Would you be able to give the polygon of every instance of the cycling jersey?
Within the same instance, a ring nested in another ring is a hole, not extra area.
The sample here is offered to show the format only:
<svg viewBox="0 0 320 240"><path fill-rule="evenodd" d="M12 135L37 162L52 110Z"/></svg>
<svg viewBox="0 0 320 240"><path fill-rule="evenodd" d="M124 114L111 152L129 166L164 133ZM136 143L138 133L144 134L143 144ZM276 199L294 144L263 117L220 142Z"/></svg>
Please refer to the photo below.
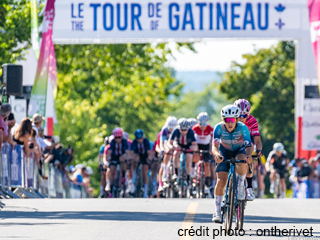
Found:
<svg viewBox="0 0 320 240"><path fill-rule="evenodd" d="M167 127L163 127L165 128L162 128L160 137L160 141L163 142L167 140L169 140L170 134L170 133Z"/></svg>
<svg viewBox="0 0 320 240"><path fill-rule="evenodd" d="M209 145L212 141L213 137L213 128L208 124L205 130L203 132L200 128L200 124L198 123L191 129L193 130L195 134L196 142L199 144L205 145Z"/></svg>
<svg viewBox="0 0 320 240"><path fill-rule="evenodd" d="M234 131L231 133L228 132L224 122L220 122L215 126L214 131L214 144L219 144L219 150L223 151L227 150L228 151L236 152L238 150L243 147L248 148L246 147L251 147L251 142L250 135L248 127L244 124L240 122L238 122L236 127Z"/></svg>
<svg viewBox="0 0 320 240"><path fill-rule="evenodd" d="M160 145L160 141L161 131L157 134L157 140L155 142L154 149L157 148L155 147Z"/></svg>
<svg viewBox="0 0 320 240"><path fill-rule="evenodd" d="M101 146L99 150L99 156L102 156L104 154L105 144L101 145Z"/></svg>
<svg viewBox="0 0 320 240"><path fill-rule="evenodd" d="M125 151L128 150L128 141L126 139L122 139L120 143L119 144L113 139L110 144L110 150L112 151L112 155L117 156L119 156L125 154Z"/></svg>
<svg viewBox="0 0 320 240"><path fill-rule="evenodd" d="M192 142L196 142L196 141L193 130L189 128L187 134L183 136L182 136L180 131L179 128L175 128L172 133L170 139L171 140L175 141L181 146L190 146Z"/></svg>
<svg viewBox="0 0 320 240"><path fill-rule="evenodd" d="M104 155L107 156L108 151L110 148L110 144L109 144L105 146L104 149Z"/></svg>
<svg viewBox="0 0 320 240"><path fill-rule="evenodd" d="M130 149L131 150L138 154L147 154L147 151L150 150L150 143L148 139L146 138L144 138L142 143L140 143L135 139L132 143Z"/></svg>
<svg viewBox="0 0 320 240"><path fill-rule="evenodd" d="M283 151L280 157L277 156L275 150L274 150L269 153L267 160L268 161L271 163L271 167L275 169L285 169L286 167L286 159L288 158L287 155L286 151Z"/></svg>
<svg viewBox="0 0 320 240"><path fill-rule="evenodd" d="M250 133L251 141L254 145L254 137L259 136L260 136L260 134L258 124L256 119L251 115L249 115L245 123L245 124L248 128Z"/></svg>
<svg viewBox="0 0 320 240"><path fill-rule="evenodd" d="M128 147L130 150L130 147L133 141L130 139L126 140L128 141Z"/></svg>

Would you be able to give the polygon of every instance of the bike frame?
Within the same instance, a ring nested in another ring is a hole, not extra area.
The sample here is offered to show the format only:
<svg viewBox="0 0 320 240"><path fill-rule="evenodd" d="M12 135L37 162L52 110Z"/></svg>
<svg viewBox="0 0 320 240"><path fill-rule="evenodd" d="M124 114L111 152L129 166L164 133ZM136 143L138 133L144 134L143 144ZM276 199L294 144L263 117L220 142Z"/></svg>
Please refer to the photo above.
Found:
<svg viewBox="0 0 320 240"><path fill-rule="evenodd" d="M230 180L232 174L236 174L235 171L235 163L231 162L230 163L230 168L228 174L227 186L226 187L224 199L225 199L224 203L222 203L221 207L226 208L227 200L228 186L230 184L228 184ZM235 189L235 207L237 207L238 206L237 201L237 178L234 179L236 179L235 186L236 186ZM231 160L233 160L232 158ZM224 210L225 213L225 209Z"/></svg>

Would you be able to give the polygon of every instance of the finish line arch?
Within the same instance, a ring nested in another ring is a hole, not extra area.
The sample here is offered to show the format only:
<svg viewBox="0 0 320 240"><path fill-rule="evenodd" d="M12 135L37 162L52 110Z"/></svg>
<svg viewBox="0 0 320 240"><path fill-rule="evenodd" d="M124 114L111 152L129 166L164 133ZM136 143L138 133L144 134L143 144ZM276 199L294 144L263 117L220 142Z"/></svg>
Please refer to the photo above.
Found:
<svg viewBox="0 0 320 240"><path fill-rule="evenodd" d="M308 0L263 0L258 2L254 0L220 0L216 1L200 0L161 0L156 1L148 0L118 0L117 2L105 0L55 0L55 14L53 26L53 40L55 44L89 44L166 42L170 41L185 42L190 42L202 40L223 39L261 39L296 40L296 66L295 97L296 157L302 157L303 150L320 150L320 139L316 139L320 134L320 128L309 124L310 116L320 116L320 103L318 99L305 99L305 85L314 86L318 85L315 61L311 43L308 4Z"/></svg>

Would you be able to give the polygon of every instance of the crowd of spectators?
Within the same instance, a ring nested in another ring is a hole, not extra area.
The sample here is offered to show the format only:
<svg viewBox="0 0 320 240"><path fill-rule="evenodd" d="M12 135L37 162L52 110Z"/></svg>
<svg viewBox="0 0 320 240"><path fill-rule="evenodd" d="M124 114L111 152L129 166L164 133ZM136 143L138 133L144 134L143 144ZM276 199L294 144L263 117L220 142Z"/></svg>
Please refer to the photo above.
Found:
<svg viewBox="0 0 320 240"><path fill-rule="evenodd" d="M91 194L92 190L90 187L90 176L93 172L91 168L80 164L72 168L74 170L69 172L69 165L74 161L74 151L71 146L65 147L60 142L60 138L57 136L46 136L44 133L44 128L42 127L44 119L40 114L34 114L32 118L33 119L25 118L19 123L17 123L11 110L12 110L11 105L8 103L0 104L0 153L2 150L2 145L5 143L9 143L13 148L16 145L23 145L26 156L33 154L33 157L38 168L39 174L43 179L49 179L42 171L42 166L44 163L51 164L64 174L64 179L69 180L74 183L85 187L88 194ZM27 157L25 161L29 161Z"/></svg>

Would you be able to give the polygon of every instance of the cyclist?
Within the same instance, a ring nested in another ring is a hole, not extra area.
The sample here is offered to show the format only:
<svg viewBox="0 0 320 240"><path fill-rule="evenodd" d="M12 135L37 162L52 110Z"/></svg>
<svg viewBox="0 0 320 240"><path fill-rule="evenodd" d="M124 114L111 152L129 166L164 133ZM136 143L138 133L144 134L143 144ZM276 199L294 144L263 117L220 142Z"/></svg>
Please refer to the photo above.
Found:
<svg viewBox="0 0 320 240"><path fill-rule="evenodd" d="M160 155L164 154L162 163L159 172L159 183L158 192L162 192L163 190L163 182L167 182L167 167L170 159L170 155L172 155L172 150L168 148L168 141L173 129L175 129L177 125L177 118L172 116L168 117L168 118L164 127L161 131L160 134L159 145Z"/></svg>
<svg viewBox="0 0 320 240"><path fill-rule="evenodd" d="M244 99L239 99L234 102L234 106L235 104L240 110L240 112L239 121L245 124L248 127L250 134L252 146L247 150L250 150L249 154L251 156L254 150L254 144L256 147L256 154L259 156L263 155L262 154L262 144L259 130L257 120L251 115L250 114L251 107L250 102ZM247 183L247 197L248 201L252 201L256 198L255 197L252 186L253 176L253 170L251 174L249 174L249 173L249 167L248 170L246 177ZM252 163L251 166L252 168Z"/></svg>
<svg viewBox="0 0 320 240"><path fill-rule="evenodd" d="M112 197L112 193L113 187L114 177L117 165L120 164L120 168L122 176L121 183L125 185L125 178L126 164L125 160L126 158L126 154L125 154L128 149L128 144L127 140L123 138L123 132L122 128L119 128L119 127L114 129L112 133L114 137L114 138L110 143L110 147L108 151L107 152L107 156L106 160L104 157L104 164L108 165L107 174L107 181L106 188L105 190L110 193L109 196Z"/></svg>
<svg viewBox="0 0 320 240"><path fill-rule="evenodd" d="M129 148L130 148L132 141L133 140L129 139L129 134L126 132L123 133L123 138L127 140L128 142L128 144Z"/></svg>
<svg viewBox="0 0 320 240"><path fill-rule="evenodd" d="M212 151L215 157L215 160L218 165L216 170L217 174L217 183L215 189L215 204L216 206L214 215L212 220L217 223L221 223L221 204L224 194L224 190L227 182L230 163L222 161L232 158L235 158L239 160L245 160L249 163L251 163L250 152L251 142L249 130L246 125L238 121L240 110L237 106L231 105L224 106L221 111L221 117L223 121L217 124L214 129L214 134L213 147ZM238 182L237 199L241 200L245 199L245 188L244 181L246 176L247 168L246 164L241 163L237 163L236 170Z"/></svg>
<svg viewBox="0 0 320 240"><path fill-rule="evenodd" d="M285 175L289 161L289 159L285 150L284 151L284 146L283 144L278 142L273 145L273 151L270 152L268 156L267 161L269 163L270 171L270 193L274 194L275 190L275 186L276 174L277 172L280 176L281 188L282 192L281 194L281 198L285 198L286 190Z"/></svg>
<svg viewBox="0 0 320 240"><path fill-rule="evenodd" d="M135 138L132 143L130 149L131 153L134 153L133 162L133 172L136 172L140 162L142 166L141 172L142 170L143 182L143 192L144 192L143 196L144 198L148 198L148 176L149 166L151 162L151 152L150 143L148 139L144 137L144 132L142 129L138 129L134 132Z"/></svg>
<svg viewBox="0 0 320 240"><path fill-rule="evenodd" d="M197 150L197 143L194 134L193 130L189 127L189 124L186 118L180 118L178 121L178 127L174 129L170 137L170 140L168 144L168 148L171 150L175 150L184 149L195 151ZM187 152L185 155L186 164L187 180L188 187L190 190L191 186L190 176L191 170L191 165L193 156L193 152ZM175 169L175 173L172 177L174 181L178 179L179 159L181 151L174 151L173 158L173 164ZM175 142L175 146L173 146L174 141Z"/></svg>
<svg viewBox="0 0 320 240"><path fill-rule="evenodd" d="M101 173L100 193L100 196L98 197L103 198L105 196L106 178L106 166L104 166L103 161L104 150L107 145L109 145L109 138L107 135L104 140L104 144L102 144L99 150L98 160L99 164L99 170Z"/></svg>
<svg viewBox="0 0 320 240"><path fill-rule="evenodd" d="M199 150L207 150L207 151L211 150L212 146L213 134L213 128L208 124L209 118L208 114L205 112L201 112L197 117L199 123L193 126L192 130L194 131ZM210 190L212 185L211 170L211 157L209 152L207 152L203 154L204 159L205 181L205 192L208 194ZM195 158L196 162L198 162L200 157L199 153L195 153Z"/></svg>
<svg viewBox="0 0 320 240"><path fill-rule="evenodd" d="M188 118L187 120L189 124L189 127L192 129L194 125L195 125L199 122L194 118Z"/></svg>

